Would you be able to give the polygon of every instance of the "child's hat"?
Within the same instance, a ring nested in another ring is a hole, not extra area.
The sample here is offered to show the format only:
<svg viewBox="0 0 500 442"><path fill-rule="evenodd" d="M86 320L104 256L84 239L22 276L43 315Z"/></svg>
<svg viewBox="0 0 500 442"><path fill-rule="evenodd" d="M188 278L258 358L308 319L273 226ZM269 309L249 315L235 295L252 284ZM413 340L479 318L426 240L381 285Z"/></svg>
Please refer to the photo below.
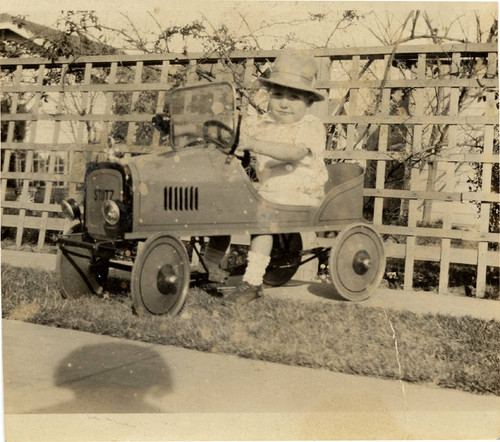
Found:
<svg viewBox="0 0 500 442"><path fill-rule="evenodd" d="M258 78L263 84L277 85L309 92L315 101L322 101L325 97L318 91L314 87L318 69L314 57L301 54L282 54L276 58L269 78Z"/></svg>

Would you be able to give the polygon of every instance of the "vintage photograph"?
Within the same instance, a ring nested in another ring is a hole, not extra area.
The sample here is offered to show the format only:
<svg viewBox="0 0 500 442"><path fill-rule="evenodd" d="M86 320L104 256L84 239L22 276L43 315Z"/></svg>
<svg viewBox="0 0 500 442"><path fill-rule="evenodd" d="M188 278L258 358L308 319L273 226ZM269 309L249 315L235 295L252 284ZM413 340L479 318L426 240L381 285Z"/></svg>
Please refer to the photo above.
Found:
<svg viewBox="0 0 500 442"><path fill-rule="evenodd" d="M1 264L3 435L6 441L315 440L497 439L500 435L500 302L498 2L177 1L159 0L101 2L8 0L0 11L1 183Z"/></svg>

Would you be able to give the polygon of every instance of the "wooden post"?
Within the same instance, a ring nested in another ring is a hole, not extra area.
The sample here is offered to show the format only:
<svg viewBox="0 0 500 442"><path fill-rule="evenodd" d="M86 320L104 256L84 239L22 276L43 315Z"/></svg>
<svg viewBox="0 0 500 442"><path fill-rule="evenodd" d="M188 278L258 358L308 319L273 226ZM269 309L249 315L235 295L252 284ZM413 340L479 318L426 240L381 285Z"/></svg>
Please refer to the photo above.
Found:
<svg viewBox="0 0 500 442"><path fill-rule="evenodd" d="M45 237L47 228L48 216L48 211L43 210L39 230L37 248L42 248L45 242ZM49 204L50 202L53 185L53 181L45 181L45 186L43 204ZM58 152L54 151L49 151L49 161L47 173L54 174L55 168L55 159ZM60 119L54 123L54 127L52 140L52 144L55 145L59 142L59 138L61 123ZM63 98L64 92L59 92L56 109L56 113L59 114L62 112ZM38 84L41 85L43 80L44 71L40 65ZM37 112L41 95L37 93L36 100ZM61 77L61 86L64 81L64 74Z"/></svg>
<svg viewBox="0 0 500 442"><path fill-rule="evenodd" d="M375 189L385 189L386 160L377 160L376 165L376 176ZM388 145L388 132L389 126L386 124L380 124L379 129L378 152L386 152ZM384 198L375 197L373 223L376 225L383 225L383 214ZM389 116L390 110L390 98L391 92L390 88L384 88L382 92L382 98L380 112L381 115ZM392 61L390 55L385 55L384 60L386 65ZM390 68L388 71L388 81L390 78Z"/></svg>
<svg viewBox="0 0 500 442"><path fill-rule="evenodd" d="M406 243L405 272L404 277L404 290L413 290L413 283L416 239L415 235L407 236ZM414 124L413 143L413 154L418 154L422 148L422 138L423 128L422 124ZM417 217L418 201L414 199L409 201L408 218L408 226L410 230L415 229L417 222ZM423 89L419 88L416 92L416 101L415 116L421 116L424 114L424 102ZM425 79L426 61L426 54L421 53L418 57L418 61L416 77L420 80ZM418 168L413 168L410 172L410 191L416 188Z"/></svg>
<svg viewBox="0 0 500 442"><path fill-rule="evenodd" d="M193 84L197 82L198 80L198 76L196 71L197 65L197 60L192 58L189 62L187 77L187 84Z"/></svg>
<svg viewBox="0 0 500 442"><path fill-rule="evenodd" d="M357 105L359 92L359 88L351 88L349 98L348 114L353 116L357 115ZM347 133L346 150L353 150L356 139L356 133L357 125L353 123L347 125ZM360 56L356 55L352 57L352 62L350 74L350 78L355 81L359 80L359 70Z"/></svg>
<svg viewBox="0 0 500 442"><path fill-rule="evenodd" d="M166 89L159 91L157 100L156 111L155 109L156 114L160 114L164 112L165 105ZM170 65L169 61L164 60L162 63L160 82L165 85L165 88L167 88L168 82L168 76ZM153 134L152 145L152 150L160 150L159 144L160 140L160 130L155 130Z"/></svg>
<svg viewBox="0 0 500 442"><path fill-rule="evenodd" d="M244 74L243 85L244 89L242 103L242 114L248 113L248 107L250 103L250 97L254 98L253 97L252 84L253 77L255 73L255 69L254 58L248 58L246 61Z"/></svg>
<svg viewBox="0 0 500 442"><path fill-rule="evenodd" d="M30 180L29 178L23 177L22 190L19 200L22 208L20 209L16 234L16 248L19 249L21 248L24 231L24 227L26 215L26 210L25 208L28 202L28 195ZM28 174L32 172L33 166L33 150L28 150L25 159L25 163L24 174ZM15 85L19 87L22 77L22 65L17 65L16 70ZM11 114L17 114L18 99L20 94L16 93L14 96L11 109ZM30 141L34 143L36 132L36 124L30 134Z"/></svg>
<svg viewBox="0 0 500 442"><path fill-rule="evenodd" d="M318 82L327 81L330 79L330 75L332 63L331 57L320 57L318 63L319 67L318 78ZM314 103L312 107L312 113L318 116L326 115L328 114L330 89L328 88L322 91L325 97L326 98L322 101Z"/></svg>
<svg viewBox="0 0 500 442"><path fill-rule="evenodd" d="M438 294L446 294L448 291L451 244L450 238L442 238L441 243L440 269ZM454 163L450 162L445 162L445 185L442 190L446 192L453 192L454 184L454 176L455 170ZM452 87L450 93L449 116L458 116L459 112L459 101L460 89L456 87ZM448 206L448 210L445 209L443 215L443 224L442 228L443 232L452 230L452 212L453 202L445 202L444 205ZM457 125L449 125L448 130L448 147L452 153L456 146L456 139ZM452 56L452 62L450 68L450 74L452 78L459 71L461 60L461 53L455 52Z"/></svg>
<svg viewBox="0 0 500 442"><path fill-rule="evenodd" d="M477 271L476 294L477 298L484 298L486 291L487 261L488 242L483 241L478 244L478 262ZM482 170L482 193L491 194L492 170L492 163L483 163ZM484 147L483 151L484 155L489 155L493 154L494 137L494 126L488 123L484 130ZM480 232L485 233L489 232L489 221L491 204L487 202L482 202L480 206ZM496 108L495 92L489 90L486 94L486 102L488 106L487 115L498 115ZM494 77L496 73L497 57L497 53L488 53L488 67L487 71L488 77Z"/></svg>
<svg viewBox="0 0 500 442"><path fill-rule="evenodd" d="M88 159L86 152L77 151L81 145L88 144L88 139L84 140L85 136L86 126L86 121L79 121L77 127L76 140L77 149L71 152L70 159L71 163L70 166L68 179L69 189L69 195L75 198L76 194L77 183L83 182L85 173L86 163ZM83 85L87 86L91 84L92 63L86 63L85 66ZM89 92L82 92L81 96L82 96L81 108L86 111L89 100Z"/></svg>
<svg viewBox="0 0 500 442"><path fill-rule="evenodd" d="M101 132L101 136L100 145L97 149L104 150L107 146L107 139L111 131L112 124L109 119L108 119L112 112L112 108L114 101L114 94L112 89L112 85L116 84L117 70L118 66L117 62L112 62L110 68L110 72L107 80L110 86L110 90L105 92L105 104L103 122L103 126ZM98 158L91 158L94 153L96 157L100 154L97 152L93 152L93 150L89 150L87 153L87 162L92 160L94 161ZM127 132L127 138L128 136L128 130ZM137 71L136 74L137 77Z"/></svg>
<svg viewBox="0 0 500 442"><path fill-rule="evenodd" d="M135 140L137 125L135 121L130 121L128 125L127 136L126 142L130 152L130 147L138 143ZM137 62L135 67L134 86L140 85L142 81L143 63L142 61ZM130 110L130 114L133 115L137 113L135 107L138 101L140 96L140 92L138 90L134 90L132 94Z"/></svg>

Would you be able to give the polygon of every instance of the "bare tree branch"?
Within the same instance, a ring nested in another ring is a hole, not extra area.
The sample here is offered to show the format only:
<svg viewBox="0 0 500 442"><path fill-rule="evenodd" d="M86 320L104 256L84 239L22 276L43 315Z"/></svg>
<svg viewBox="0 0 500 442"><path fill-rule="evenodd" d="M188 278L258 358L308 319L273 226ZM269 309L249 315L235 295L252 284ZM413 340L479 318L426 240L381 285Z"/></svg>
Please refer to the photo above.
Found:
<svg viewBox="0 0 500 442"><path fill-rule="evenodd" d="M249 32L251 37L254 41L256 45L256 46L259 50L263 50L262 49L256 37L246 19L243 14L240 13L242 12L238 12L239 15L242 20L242 21L246 26Z"/></svg>

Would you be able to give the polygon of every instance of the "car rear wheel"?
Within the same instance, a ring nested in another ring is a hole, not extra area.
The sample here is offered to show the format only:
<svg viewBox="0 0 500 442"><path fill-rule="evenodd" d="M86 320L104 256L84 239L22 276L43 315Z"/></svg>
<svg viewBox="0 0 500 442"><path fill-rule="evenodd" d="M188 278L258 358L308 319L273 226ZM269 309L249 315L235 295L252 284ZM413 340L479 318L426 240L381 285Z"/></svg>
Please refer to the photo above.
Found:
<svg viewBox="0 0 500 442"><path fill-rule="evenodd" d="M131 279L131 293L135 311L139 314L152 314L159 315L168 313L174 315L180 312L186 300L189 291L190 273L190 265L189 258L184 245L179 239L167 235L159 234L148 239L144 244L138 255L133 267Z"/></svg>
<svg viewBox="0 0 500 442"><path fill-rule="evenodd" d="M271 254L271 260L263 279L265 284L271 286L281 286L290 280L296 273L301 261L300 253L302 249L302 240L299 233L293 233L289 234L273 234L273 246Z"/></svg>
<svg viewBox="0 0 500 442"><path fill-rule="evenodd" d="M109 268L109 260L105 259L98 259L92 256L92 250L70 245L60 244L57 253L57 272L59 276L62 295L66 298L77 298L101 293L108 276ZM83 229L81 224L76 224L69 229L65 234L75 241L83 241Z"/></svg>
<svg viewBox="0 0 500 442"><path fill-rule="evenodd" d="M385 271L386 262L383 243L377 232L369 225L360 223L349 226L345 229L335 238L335 242L330 251L329 262L329 271L332 283L336 292L344 299L352 301L361 301L369 298L380 283Z"/></svg>

